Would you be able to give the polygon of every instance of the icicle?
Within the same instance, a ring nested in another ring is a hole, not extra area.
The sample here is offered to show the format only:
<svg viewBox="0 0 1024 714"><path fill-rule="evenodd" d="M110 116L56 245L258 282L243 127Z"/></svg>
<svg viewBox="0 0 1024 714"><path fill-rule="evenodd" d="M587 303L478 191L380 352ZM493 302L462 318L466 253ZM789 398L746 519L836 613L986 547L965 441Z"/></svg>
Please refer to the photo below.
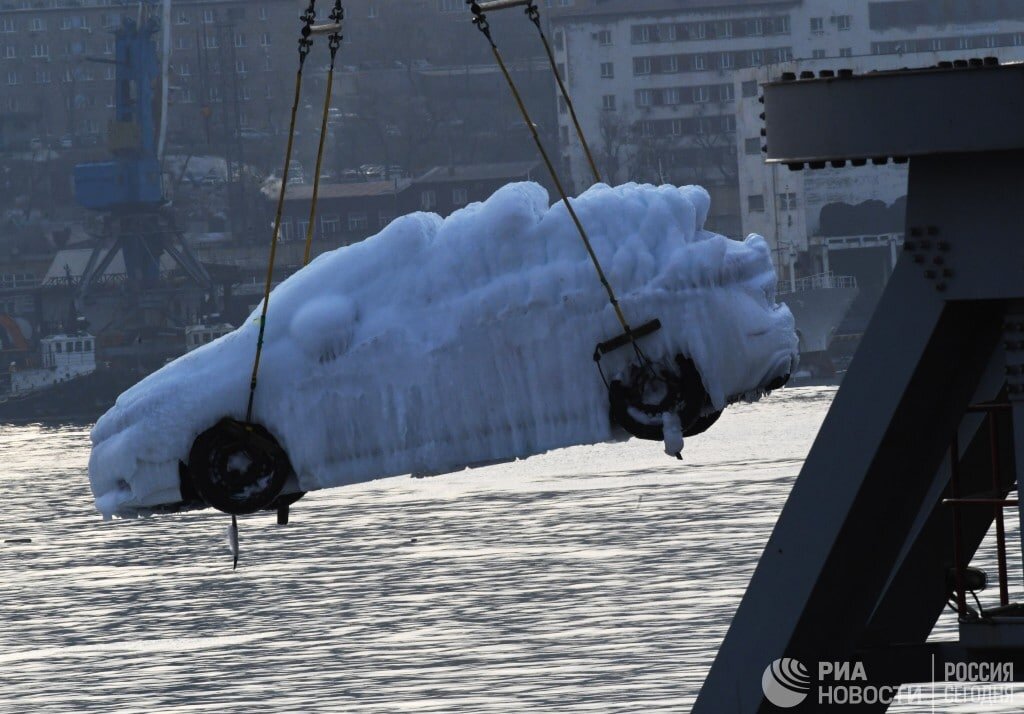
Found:
<svg viewBox="0 0 1024 714"><path fill-rule="evenodd" d="M672 410L662 413L663 435L665 446L665 453L676 458L681 460L681 453L684 443L681 423L676 412Z"/></svg>
<svg viewBox="0 0 1024 714"><path fill-rule="evenodd" d="M237 569L237 565L239 556L239 544L237 523L236 516L232 515L231 525L226 529L226 539L233 556L233 570Z"/></svg>

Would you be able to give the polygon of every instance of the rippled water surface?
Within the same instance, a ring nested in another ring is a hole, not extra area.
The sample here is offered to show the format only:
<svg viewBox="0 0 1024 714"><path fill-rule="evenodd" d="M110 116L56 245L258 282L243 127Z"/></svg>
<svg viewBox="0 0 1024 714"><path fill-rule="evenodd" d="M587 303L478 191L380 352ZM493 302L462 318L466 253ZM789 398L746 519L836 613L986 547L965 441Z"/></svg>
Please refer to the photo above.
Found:
<svg viewBox="0 0 1024 714"><path fill-rule="evenodd" d="M84 427L0 426L3 498L0 540L31 538L31 543L0 543L0 710L195 711L686 711L694 699L768 535L835 391L828 388L784 389L760 404L731 407L712 430L687 442L682 463L664 456L657 444L637 442L564 450L521 462L429 479L397 478L311 494L294 506L291 526L278 527L269 513L240 520L242 558L235 573L224 541L225 515L206 512L104 523L94 511L87 483L88 429Z"/></svg>

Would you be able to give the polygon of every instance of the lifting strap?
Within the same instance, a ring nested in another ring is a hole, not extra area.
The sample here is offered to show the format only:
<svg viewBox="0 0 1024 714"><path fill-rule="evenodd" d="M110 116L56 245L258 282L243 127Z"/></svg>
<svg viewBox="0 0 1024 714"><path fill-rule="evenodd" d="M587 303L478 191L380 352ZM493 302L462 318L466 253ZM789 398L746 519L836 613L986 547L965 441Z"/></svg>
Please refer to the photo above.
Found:
<svg viewBox="0 0 1024 714"><path fill-rule="evenodd" d="M335 30L329 35L330 65L328 69L320 132L309 217L307 228L302 266L309 264L312 241L315 229L315 220L323 155L328 126L329 110L332 96L333 78L336 57L342 38L340 33L344 12L340 0L335 0L334 6L329 17Z"/></svg>
<svg viewBox="0 0 1024 714"><path fill-rule="evenodd" d="M635 338L632 330L624 315L614 292L603 270L586 232L575 210L571 204L556 170L541 140L536 126L531 118L519 91L492 36L488 22L480 4L474 0L466 0L474 16L473 22L487 40L497 63L508 85L557 190L581 238L601 283L605 290L619 322L628 338L636 348Z"/></svg>
<svg viewBox="0 0 1024 714"><path fill-rule="evenodd" d="M301 17L303 25L298 43L299 61L296 77L294 96L291 112L284 164L274 223L269 255L267 272L259 325L258 337L250 383L245 423L252 424L254 399L262 350L277 247L293 146L296 120L301 91L304 64L312 45L310 37L315 16L315 0L311 0Z"/></svg>
<svg viewBox="0 0 1024 714"><path fill-rule="evenodd" d="M526 11L527 16L535 26L545 50L552 72L556 80L561 96L565 102L577 135L580 141L596 183L601 183L602 179L594 158L581 126L573 103L560 72L550 44L541 24L539 11L534 0L529 0Z"/></svg>

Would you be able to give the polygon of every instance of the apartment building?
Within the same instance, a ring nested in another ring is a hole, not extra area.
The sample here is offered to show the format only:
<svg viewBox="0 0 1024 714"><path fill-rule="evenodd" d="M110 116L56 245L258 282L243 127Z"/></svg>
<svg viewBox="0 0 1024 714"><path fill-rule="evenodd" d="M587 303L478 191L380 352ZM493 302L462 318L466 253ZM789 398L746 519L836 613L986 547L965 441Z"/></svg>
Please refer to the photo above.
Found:
<svg viewBox="0 0 1024 714"><path fill-rule="evenodd" d="M837 53L834 39L826 32L810 37L805 54L791 61L737 72L737 153L742 234L759 233L771 240L781 278L791 286L799 276L830 273L855 276L861 290L847 327L855 331L865 325L895 265L903 238L903 217L908 165L892 163L854 167L807 169L793 172L784 166L765 164L762 148L772 137L761 137L763 105L759 103L760 85L789 73L852 70L856 73L926 66L992 56L1003 62L1024 61L1024 4L997 0L933 2L899 0L862 3L851 11L851 30L843 44L850 50ZM829 27L829 15L816 14L811 3L806 28Z"/></svg>
<svg viewBox="0 0 1024 714"><path fill-rule="evenodd" d="M754 231L773 237L780 220L795 251L807 250L805 236L815 231L819 219L802 215L808 197L817 205L849 189L850 178L813 178L808 196L800 176L785 177L764 167L757 100L759 83L785 72L818 67L846 67L861 71L885 67L926 65L961 53L1019 58L1024 28L1024 3L1001 0L745 0L578 0L575 7L555 10L553 24L556 52L605 181L639 180L702 183L713 195L709 227L734 236ZM564 105L559 107L559 137L563 158L579 191L593 181ZM894 200L904 192L905 172L890 167L863 179L860 194Z"/></svg>
<svg viewBox="0 0 1024 714"><path fill-rule="evenodd" d="M169 140L174 144L220 144L227 135L259 136L279 134L287 125L294 83L301 16L306 0L172 0L171 15ZM114 100L113 76L114 33L125 15L135 18L161 15L159 0L2 0L0 12L0 150L28 148L32 139L89 146L103 143ZM384 69L494 64L488 47L471 26L471 16L463 0L346 0L344 40L338 57L337 102L354 90L355 76ZM533 27L517 12L494 17L495 31L513 60L541 54ZM318 37L306 69L305 97L322 97L328 60L325 37ZM324 22L334 3L322 0L316 4L319 22ZM575 0L546 0L541 6L570 7Z"/></svg>
<svg viewBox="0 0 1024 714"><path fill-rule="evenodd" d="M701 2L645 0L629 3L589 0L556 12L553 19L553 34L557 55L602 175L609 182L632 180L701 183L712 193L711 227L730 234L739 230L739 203L735 146L736 70L793 58L793 8L799 4L786 0L746 3L705 0ZM565 105L559 104L559 128L562 151L577 191L593 181Z"/></svg>
<svg viewBox="0 0 1024 714"><path fill-rule="evenodd" d="M159 4L90 0L23 0L0 3L0 132L0 148L20 148L28 136L39 139L64 137L66 142L83 145L100 144L114 105L114 33L125 15L137 19L159 14ZM193 137L224 129L221 110L226 98L238 96L237 121L238 126L268 127L279 126L283 112L274 98L289 96L287 88L295 69L296 3L289 0L257 2L202 0L177 0L172 4L170 101L172 105L170 136Z"/></svg>

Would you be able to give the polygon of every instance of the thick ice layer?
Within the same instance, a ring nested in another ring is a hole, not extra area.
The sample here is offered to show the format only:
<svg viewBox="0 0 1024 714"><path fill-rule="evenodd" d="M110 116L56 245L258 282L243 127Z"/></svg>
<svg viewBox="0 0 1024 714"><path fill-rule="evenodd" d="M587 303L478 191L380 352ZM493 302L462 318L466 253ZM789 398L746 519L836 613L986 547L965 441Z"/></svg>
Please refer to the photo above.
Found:
<svg viewBox="0 0 1024 714"><path fill-rule="evenodd" d="M304 491L405 473L453 471L478 462L527 456L559 447L614 439L607 393L592 359L595 344L622 332L563 204L550 207L545 189L531 182L505 186L484 203L471 205L444 220L432 213L405 215L367 241L325 254L279 286L271 297L254 417L277 437L290 457ZM790 373L797 357L793 317L774 297L776 278L766 241L755 234L740 243L702 229L711 202L703 188L627 184L619 187L595 186L573 201L627 316L634 326L656 316L664 327L641 343L655 362L681 353L694 359L716 410L737 397L756 398L772 379ZM90 478L98 509L105 514L133 515L180 501L178 461L187 461L194 438L226 415L243 419L257 331L258 311L238 330L173 362L123 394L93 430ZM626 348L604 358L608 377L626 369L633 350Z"/></svg>

